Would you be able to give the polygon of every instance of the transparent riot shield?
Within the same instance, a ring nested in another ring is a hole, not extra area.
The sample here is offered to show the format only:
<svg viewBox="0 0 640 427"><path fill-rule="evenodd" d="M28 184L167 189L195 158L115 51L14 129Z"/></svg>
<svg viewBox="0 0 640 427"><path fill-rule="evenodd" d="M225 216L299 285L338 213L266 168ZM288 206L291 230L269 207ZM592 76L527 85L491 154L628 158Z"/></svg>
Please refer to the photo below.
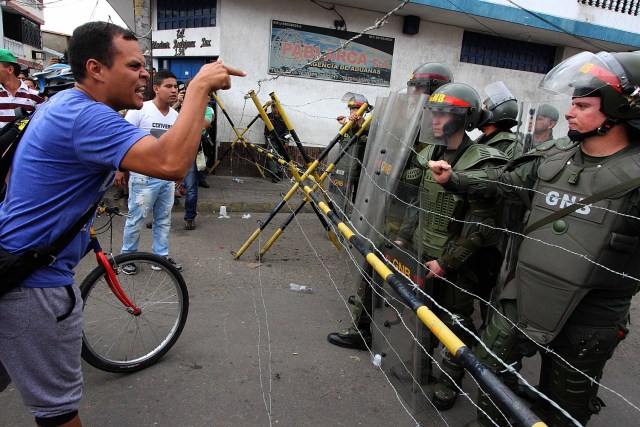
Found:
<svg viewBox="0 0 640 427"><path fill-rule="evenodd" d="M427 95L412 95L391 93L389 97L377 98L363 160L363 167L361 172L353 210L349 225L370 248L378 247L383 240L383 228L386 214L394 197L397 184L404 170L416 140L423 108L426 103ZM366 262L358 251L344 251L350 270L350 279L354 285L354 290L358 287Z"/></svg>
<svg viewBox="0 0 640 427"><path fill-rule="evenodd" d="M516 132L519 140L522 146L522 152L526 153L546 141L567 138L568 124L565 118L565 114L571 106L571 97L560 95L555 95L545 91L537 90L529 100L520 103L519 108L518 126Z"/></svg>
<svg viewBox="0 0 640 427"><path fill-rule="evenodd" d="M333 200L336 212L341 217L346 221L351 213L359 178L360 172L363 164L362 160L365 153L369 130L366 130L351 146L347 147L348 142L358 129L357 125L354 125L348 133L344 135L339 144L340 148L338 155L332 162L336 165L331 174L330 180L329 191ZM349 107L358 107L368 100L362 95L348 92L342 98L342 102L346 102ZM352 119L352 111L347 119ZM368 107L367 112L371 110Z"/></svg>
<svg viewBox="0 0 640 427"><path fill-rule="evenodd" d="M363 161L353 212L351 216L351 224L360 235L375 242L380 240L380 228L384 223L385 215L395 193L395 188L404 170L413 148L418 130L423 108L428 96L391 93L389 97L377 99Z"/></svg>
<svg viewBox="0 0 640 427"><path fill-rule="evenodd" d="M382 368L408 407L416 414L424 411L429 406L425 384L429 383L430 359L426 352L430 349L431 334L414 313L388 285L384 284L380 276L375 275L373 282L372 349L374 355L380 355ZM424 280L425 270L421 262L421 242L418 209L420 187L399 182L394 193L395 197L390 204L385 216L384 234L386 239L380 247L384 257L393 267L394 273L402 282L409 285L416 284L427 294L431 292ZM399 234L405 238L411 236L407 244L401 247L396 241ZM421 292L415 292L429 307L429 301Z"/></svg>
<svg viewBox="0 0 640 427"><path fill-rule="evenodd" d="M337 162L335 167L331 174L329 188L336 212L341 218L347 218L351 213L354 200L355 190L358 184L358 180L360 172L360 161L358 157L359 153L362 148L361 142L356 142L343 153L339 160L333 160ZM349 140L350 136L345 134L344 141L344 145Z"/></svg>

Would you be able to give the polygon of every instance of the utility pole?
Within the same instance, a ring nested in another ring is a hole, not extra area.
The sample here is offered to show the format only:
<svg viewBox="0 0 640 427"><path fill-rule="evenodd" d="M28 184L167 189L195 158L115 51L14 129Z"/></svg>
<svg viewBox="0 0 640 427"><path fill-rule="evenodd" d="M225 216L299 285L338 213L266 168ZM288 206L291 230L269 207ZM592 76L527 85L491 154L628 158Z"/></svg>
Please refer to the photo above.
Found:
<svg viewBox="0 0 640 427"><path fill-rule="evenodd" d="M140 46L145 58L145 68L151 70L153 66L151 53L152 51L152 38L151 27L152 29L150 0L134 0L134 16L135 32L138 37Z"/></svg>

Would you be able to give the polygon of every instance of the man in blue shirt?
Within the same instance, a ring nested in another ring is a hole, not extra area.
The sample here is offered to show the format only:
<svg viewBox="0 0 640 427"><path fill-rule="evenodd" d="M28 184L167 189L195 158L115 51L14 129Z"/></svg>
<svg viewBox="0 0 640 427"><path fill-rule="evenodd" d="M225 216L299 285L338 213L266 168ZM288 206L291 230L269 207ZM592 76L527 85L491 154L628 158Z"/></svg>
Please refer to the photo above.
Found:
<svg viewBox="0 0 640 427"><path fill-rule="evenodd" d="M5 201L0 207L0 247L13 253L22 253L28 248L51 243L77 220L111 187L116 169L128 170L167 180L181 180L191 165L200 141L200 124L211 90L230 88L230 75L243 76L244 72L227 67L218 61L204 66L194 78L185 98L181 114L171 129L157 138L127 122L118 114L119 110L142 107L144 89L150 76L144 67L145 61L135 35L130 31L106 22L91 22L76 28L67 49L76 86L53 97L36 111L15 155ZM13 381L25 404L35 416L38 426L81 426L78 410L82 391L82 376L80 359L82 335L82 304L78 289L73 284L73 270L86 251L90 235L86 226L60 254L52 265L37 270L19 286L0 298L0 391Z"/></svg>

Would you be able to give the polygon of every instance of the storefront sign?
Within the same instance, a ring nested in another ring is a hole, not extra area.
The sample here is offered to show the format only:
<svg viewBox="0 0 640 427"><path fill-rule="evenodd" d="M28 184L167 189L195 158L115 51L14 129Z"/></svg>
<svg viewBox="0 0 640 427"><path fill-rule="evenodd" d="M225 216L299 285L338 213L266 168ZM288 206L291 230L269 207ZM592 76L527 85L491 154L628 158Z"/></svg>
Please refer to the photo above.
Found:
<svg viewBox="0 0 640 427"><path fill-rule="evenodd" d="M275 74L324 80L343 81L381 86L390 86L394 39L387 37L371 35L364 35L353 41L344 49L336 49L357 34L350 32L273 20L272 25L269 65L269 74Z"/></svg>
<svg viewBox="0 0 640 427"><path fill-rule="evenodd" d="M193 31L188 32L184 29L170 30L174 36L173 40L167 41L156 40L152 41L152 49L161 50L169 49L173 50L173 56L184 56L198 54L202 52L194 52L194 50L198 50L204 48L212 48L212 39L205 37L199 37L199 34ZM162 32L167 34L167 31Z"/></svg>

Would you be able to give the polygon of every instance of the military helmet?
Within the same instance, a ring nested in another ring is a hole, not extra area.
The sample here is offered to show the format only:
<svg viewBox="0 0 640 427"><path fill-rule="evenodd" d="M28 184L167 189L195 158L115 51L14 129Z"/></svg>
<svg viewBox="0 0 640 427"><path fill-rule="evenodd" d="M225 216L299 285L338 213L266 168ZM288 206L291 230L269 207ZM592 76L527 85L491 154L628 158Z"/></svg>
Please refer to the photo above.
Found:
<svg viewBox="0 0 640 427"><path fill-rule="evenodd" d="M470 131L483 125L491 118L491 112L482 109L481 99L477 91L470 86L462 83L448 83L437 89L428 99L427 106L432 112L450 112L459 114L464 113L465 117L464 122L460 122L456 131L463 125L465 131Z"/></svg>
<svg viewBox="0 0 640 427"><path fill-rule="evenodd" d="M492 118L485 122L484 124L491 124L491 123L509 128L517 125L518 105L516 100L512 99L504 102L498 105L494 104L492 108L487 106L487 110L492 113ZM482 104L487 105L488 98Z"/></svg>
<svg viewBox="0 0 640 427"><path fill-rule="evenodd" d="M485 91L488 96L483 102L485 109L492 113L492 118L487 121L486 124L495 124L501 127L510 128L517 125L518 107L517 100L502 81L496 81L486 86Z"/></svg>
<svg viewBox="0 0 640 427"><path fill-rule="evenodd" d="M559 118L559 114L558 110L554 107L548 104L543 104L539 107L537 115L540 116L546 117L553 121L558 122Z"/></svg>
<svg viewBox="0 0 640 427"><path fill-rule="evenodd" d="M589 52L583 52L567 59L556 66L546 75L540 84L541 88L555 92L563 93L575 97L597 96L601 98L601 110L608 118L628 120L640 119L640 54L635 52L622 52L616 53L600 52L596 54Z"/></svg>
<svg viewBox="0 0 640 427"><path fill-rule="evenodd" d="M347 103L347 105L349 109L354 108L360 108L364 103L368 103L368 102L367 98L360 94L353 94L350 98Z"/></svg>
<svg viewBox="0 0 640 427"><path fill-rule="evenodd" d="M435 62L430 62L422 65L415 69L411 75L410 80L407 82L408 92L416 94L416 89L420 87L425 87L424 91L419 93L431 94L436 90L443 85L448 83L453 82L453 74L447 66L441 63Z"/></svg>

